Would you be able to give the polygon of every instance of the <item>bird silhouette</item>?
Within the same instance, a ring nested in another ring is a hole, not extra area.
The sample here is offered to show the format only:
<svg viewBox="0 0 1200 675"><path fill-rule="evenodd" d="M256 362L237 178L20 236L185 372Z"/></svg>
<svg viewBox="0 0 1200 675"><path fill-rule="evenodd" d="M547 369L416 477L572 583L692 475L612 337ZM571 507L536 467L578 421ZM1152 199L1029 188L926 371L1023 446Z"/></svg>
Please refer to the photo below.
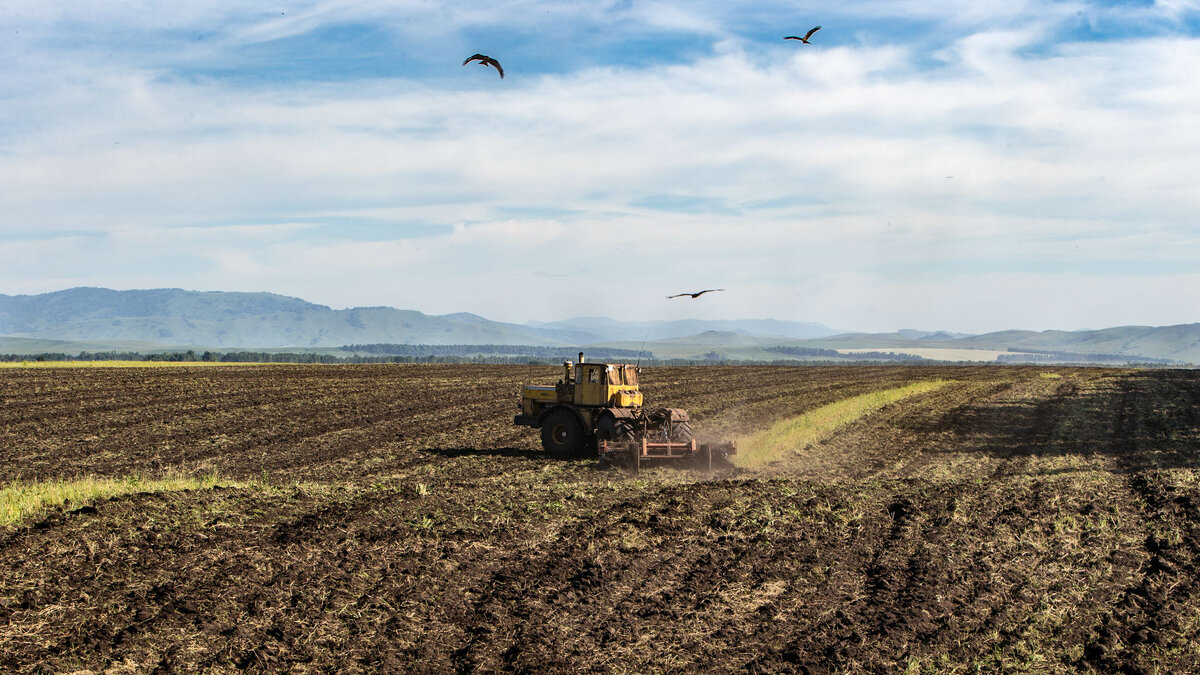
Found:
<svg viewBox="0 0 1200 675"><path fill-rule="evenodd" d="M783 39L788 40L798 40L805 44L810 44L809 39L816 31L820 30L822 26L818 25L807 32L803 37L795 36L788 36Z"/></svg>
<svg viewBox="0 0 1200 675"><path fill-rule="evenodd" d="M726 289L707 289L692 293L687 293L687 292L669 296L667 296L667 300L668 299L680 297L689 296L694 299L698 297L703 294L711 292L723 291Z"/></svg>
<svg viewBox="0 0 1200 675"><path fill-rule="evenodd" d="M464 66L473 61L478 61L483 66L494 66L503 80L504 77L504 71L500 64L497 60L486 55L477 53L467 58L463 63Z"/></svg>

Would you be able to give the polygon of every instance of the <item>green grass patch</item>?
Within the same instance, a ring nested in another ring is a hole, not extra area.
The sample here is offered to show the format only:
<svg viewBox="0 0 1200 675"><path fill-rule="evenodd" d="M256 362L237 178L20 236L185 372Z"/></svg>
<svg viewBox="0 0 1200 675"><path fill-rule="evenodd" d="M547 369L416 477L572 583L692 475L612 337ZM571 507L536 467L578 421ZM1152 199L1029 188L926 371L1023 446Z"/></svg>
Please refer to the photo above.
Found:
<svg viewBox="0 0 1200 675"><path fill-rule="evenodd" d="M68 480L56 480L35 482L15 481L0 488L0 527L16 525L28 518L40 514L48 509L69 504L73 509L108 498L139 492L158 492L194 489L208 489L217 485L241 487L239 483L222 479L214 473L200 477L168 476L157 478L145 478L138 476L123 478L101 478L91 477Z"/></svg>
<svg viewBox="0 0 1200 675"><path fill-rule="evenodd" d="M1052 372L1043 372L1039 374L1041 378L1048 379L1061 379L1062 375L1058 373Z"/></svg>
<svg viewBox="0 0 1200 675"><path fill-rule="evenodd" d="M779 459L789 452L799 452L808 446L816 444L833 434L836 430L889 404L908 397L928 392L950 384L952 380L938 380L919 382L907 386L878 391L842 400L810 411L800 416L779 422L769 429L738 440L738 453L735 457L735 464L745 467L756 467Z"/></svg>

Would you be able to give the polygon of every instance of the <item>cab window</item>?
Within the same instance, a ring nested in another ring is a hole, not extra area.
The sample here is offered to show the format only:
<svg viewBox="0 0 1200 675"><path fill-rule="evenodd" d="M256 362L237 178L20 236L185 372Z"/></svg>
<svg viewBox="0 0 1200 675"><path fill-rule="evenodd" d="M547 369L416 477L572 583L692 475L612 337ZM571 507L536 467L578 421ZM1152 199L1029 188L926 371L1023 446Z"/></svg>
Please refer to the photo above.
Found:
<svg viewBox="0 0 1200 675"><path fill-rule="evenodd" d="M638 384L637 373L637 367L633 365L626 365L624 368L624 382L626 385L635 386Z"/></svg>
<svg viewBox="0 0 1200 675"><path fill-rule="evenodd" d="M596 368L592 368L587 370L588 383L600 383L600 370Z"/></svg>
<svg viewBox="0 0 1200 675"><path fill-rule="evenodd" d="M611 386L617 386L622 384L622 372L620 367L607 370L606 373L607 384Z"/></svg>

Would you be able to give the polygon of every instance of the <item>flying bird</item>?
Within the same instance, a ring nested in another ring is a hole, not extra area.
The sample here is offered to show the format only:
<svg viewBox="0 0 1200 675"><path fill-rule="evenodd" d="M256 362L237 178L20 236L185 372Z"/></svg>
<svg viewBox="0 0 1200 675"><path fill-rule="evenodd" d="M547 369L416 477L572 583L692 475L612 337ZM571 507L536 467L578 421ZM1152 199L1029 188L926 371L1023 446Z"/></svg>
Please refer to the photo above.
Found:
<svg viewBox="0 0 1200 675"><path fill-rule="evenodd" d="M693 300L703 294L711 292L723 291L726 289L707 289L692 293L687 293L687 292L669 296L667 296L667 299L675 298L679 297L690 296Z"/></svg>
<svg viewBox="0 0 1200 675"><path fill-rule="evenodd" d="M467 58L463 63L464 66L473 61L478 61L483 66L494 66L503 80L504 77L504 71L500 64L497 60L486 55L477 53Z"/></svg>
<svg viewBox="0 0 1200 675"><path fill-rule="evenodd" d="M818 25L807 32L803 37L793 36L788 36L783 39L798 40L805 44L810 44L809 39L816 31L820 30L822 26Z"/></svg>

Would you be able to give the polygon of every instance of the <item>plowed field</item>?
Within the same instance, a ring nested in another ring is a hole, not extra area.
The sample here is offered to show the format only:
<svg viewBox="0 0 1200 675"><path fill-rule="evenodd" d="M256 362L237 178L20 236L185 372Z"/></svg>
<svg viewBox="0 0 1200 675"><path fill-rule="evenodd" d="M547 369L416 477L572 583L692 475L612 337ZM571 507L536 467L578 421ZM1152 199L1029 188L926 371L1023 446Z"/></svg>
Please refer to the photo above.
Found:
<svg viewBox="0 0 1200 675"><path fill-rule="evenodd" d="M699 436L715 439L750 433L859 394L940 378L949 384L886 406L760 469L726 468L712 475L660 466L633 476L586 460L558 461L543 456L535 431L511 425L521 383L553 383L559 369L542 367L389 365L0 371L0 485L83 477L218 473L224 485L204 490L140 493L38 513L0 532L0 672L314 671L879 672L1198 672L1200 663L1200 372L1175 370L901 367L792 368L788 367L644 368L644 392L652 403L688 408Z"/></svg>

